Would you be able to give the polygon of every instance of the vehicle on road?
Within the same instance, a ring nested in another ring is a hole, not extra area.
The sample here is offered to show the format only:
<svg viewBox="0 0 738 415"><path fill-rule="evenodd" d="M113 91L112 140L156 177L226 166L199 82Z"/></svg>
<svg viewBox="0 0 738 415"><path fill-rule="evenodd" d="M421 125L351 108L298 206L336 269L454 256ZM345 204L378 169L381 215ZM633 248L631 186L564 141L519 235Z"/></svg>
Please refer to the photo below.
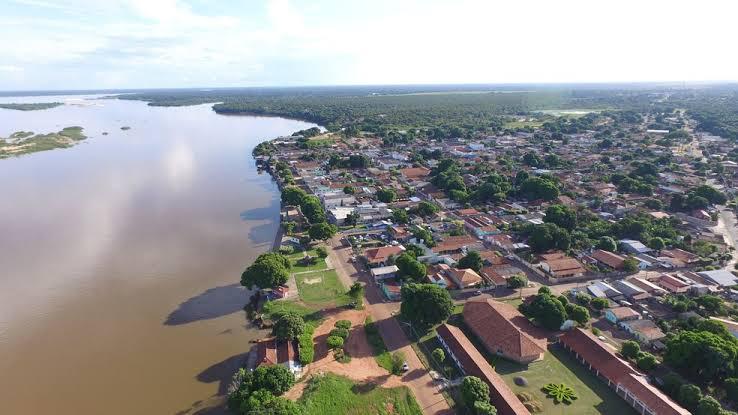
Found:
<svg viewBox="0 0 738 415"><path fill-rule="evenodd" d="M473 292L475 293L473 294L478 295L482 295L482 291L481 290L477 290Z"/></svg>

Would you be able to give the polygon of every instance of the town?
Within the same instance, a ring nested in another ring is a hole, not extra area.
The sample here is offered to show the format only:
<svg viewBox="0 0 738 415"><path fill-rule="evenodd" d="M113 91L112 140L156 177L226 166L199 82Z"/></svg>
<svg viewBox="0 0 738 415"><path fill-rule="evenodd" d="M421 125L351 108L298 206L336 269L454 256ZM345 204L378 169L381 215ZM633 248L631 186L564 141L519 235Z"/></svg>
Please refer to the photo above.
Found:
<svg viewBox="0 0 738 415"><path fill-rule="evenodd" d="M738 169L732 141L705 131L682 109L667 112L597 111L575 114L537 114L509 118L499 131L438 138L414 129L382 135L350 128L329 132L316 127L260 144L253 152L259 166L273 175L282 190L282 228L273 253L264 254L243 273L242 285L261 288L249 306L253 315L273 326L276 337L255 344L248 368L285 366L298 379L341 379L378 384L387 388L407 386L417 402L403 412L394 400L395 413L440 413L513 414L550 413L565 405L564 413L727 414L738 405L738 324L734 182ZM231 407L244 413L254 410L253 387L238 379L229 397ZM289 384L285 396L297 399L306 387ZM319 386L307 386L307 393L321 394Z"/></svg>

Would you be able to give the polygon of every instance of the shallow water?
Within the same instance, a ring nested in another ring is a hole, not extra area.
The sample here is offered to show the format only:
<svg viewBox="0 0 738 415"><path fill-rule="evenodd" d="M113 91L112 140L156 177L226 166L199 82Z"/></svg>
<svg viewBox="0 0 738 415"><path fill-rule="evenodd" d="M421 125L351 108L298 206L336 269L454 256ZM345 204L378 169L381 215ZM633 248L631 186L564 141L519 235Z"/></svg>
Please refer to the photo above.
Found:
<svg viewBox="0 0 738 415"><path fill-rule="evenodd" d="M256 255L270 248L278 225L279 207L278 190L267 174L258 175L250 150L260 141L314 125L278 118L222 116L212 112L209 105L177 108L157 108L136 101L92 100L42 111L25 112L0 109L0 137L22 130L47 133L78 124L89 138L78 146L0 160L0 400L3 414L144 414L215 413L207 407L214 405L249 347L249 341L264 335L248 325L242 309L248 294L237 284L242 270ZM61 102L68 97L2 98L3 102Z"/></svg>

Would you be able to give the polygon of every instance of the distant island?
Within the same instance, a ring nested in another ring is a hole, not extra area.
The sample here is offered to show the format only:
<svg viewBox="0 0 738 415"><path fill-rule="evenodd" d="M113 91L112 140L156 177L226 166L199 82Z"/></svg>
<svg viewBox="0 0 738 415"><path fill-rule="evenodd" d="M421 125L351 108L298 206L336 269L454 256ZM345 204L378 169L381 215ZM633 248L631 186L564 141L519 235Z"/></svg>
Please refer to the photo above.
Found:
<svg viewBox="0 0 738 415"><path fill-rule="evenodd" d="M7 109L25 111L44 110L54 108L65 104L58 102L51 102L49 103L0 103L0 109Z"/></svg>
<svg viewBox="0 0 738 415"><path fill-rule="evenodd" d="M54 149L59 148L68 148L73 146L87 138L83 133L83 128L78 126L64 128L64 129L58 132L46 134L34 134L33 132L23 131L16 132L5 138L0 137L0 159Z"/></svg>

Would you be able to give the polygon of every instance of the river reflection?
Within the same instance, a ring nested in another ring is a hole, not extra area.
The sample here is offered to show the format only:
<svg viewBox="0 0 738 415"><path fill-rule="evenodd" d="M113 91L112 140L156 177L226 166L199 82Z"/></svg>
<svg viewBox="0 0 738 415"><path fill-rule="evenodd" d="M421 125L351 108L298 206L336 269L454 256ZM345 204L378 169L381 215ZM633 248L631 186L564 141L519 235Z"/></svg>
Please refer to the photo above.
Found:
<svg viewBox="0 0 738 415"><path fill-rule="evenodd" d="M73 125L82 125L90 138L76 147L0 160L0 400L3 414L137 414L211 413L225 382L249 346L248 342L262 334L248 326L242 309L247 293L237 283L244 266L259 253L269 249L277 226L279 201L276 187L268 176L257 174L250 152L259 141L312 126L306 123L275 118L218 116L207 105L181 108L156 108L140 102L95 99L94 105L67 105L44 111L21 112L0 109L0 137L22 129L42 133ZM3 102L47 102L65 99L43 98L2 98Z"/></svg>

